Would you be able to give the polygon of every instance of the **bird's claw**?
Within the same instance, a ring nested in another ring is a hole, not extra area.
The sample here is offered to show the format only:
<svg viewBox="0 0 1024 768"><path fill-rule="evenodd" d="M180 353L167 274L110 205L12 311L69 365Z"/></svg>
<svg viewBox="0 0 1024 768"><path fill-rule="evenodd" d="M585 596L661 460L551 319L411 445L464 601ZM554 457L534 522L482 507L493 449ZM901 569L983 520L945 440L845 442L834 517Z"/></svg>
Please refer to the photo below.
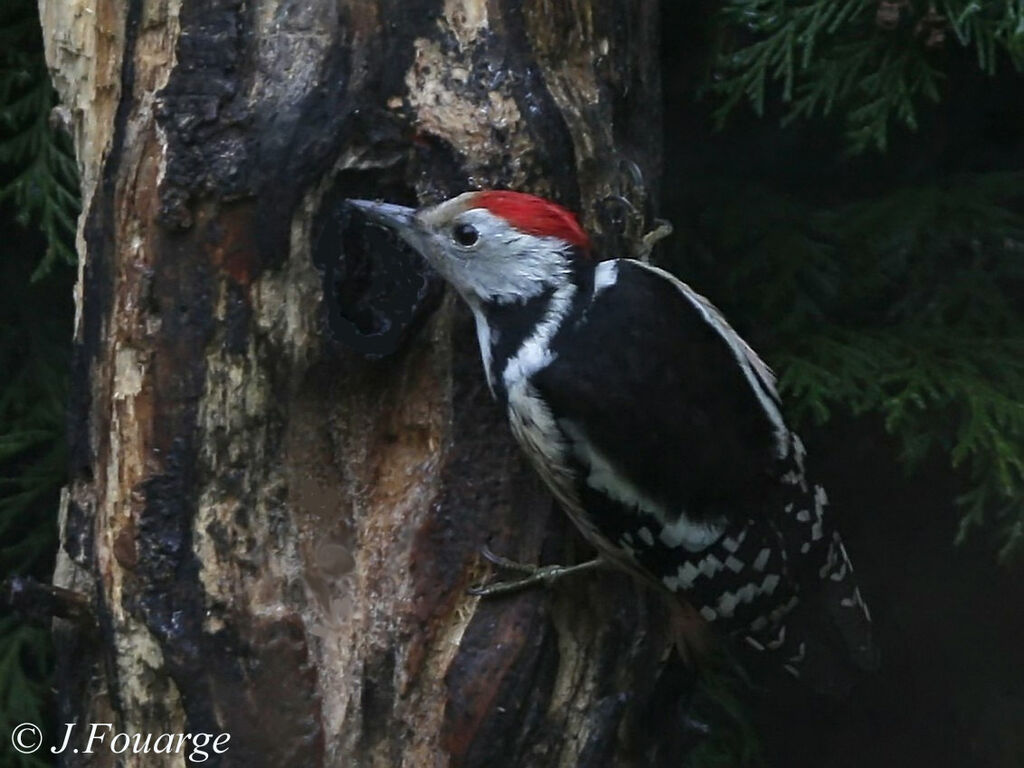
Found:
<svg viewBox="0 0 1024 768"><path fill-rule="evenodd" d="M500 568L533 575L540 566L518 562L497 554L491 550L489 546L485 545L481 549L481 554L487 561Z"/></svg>

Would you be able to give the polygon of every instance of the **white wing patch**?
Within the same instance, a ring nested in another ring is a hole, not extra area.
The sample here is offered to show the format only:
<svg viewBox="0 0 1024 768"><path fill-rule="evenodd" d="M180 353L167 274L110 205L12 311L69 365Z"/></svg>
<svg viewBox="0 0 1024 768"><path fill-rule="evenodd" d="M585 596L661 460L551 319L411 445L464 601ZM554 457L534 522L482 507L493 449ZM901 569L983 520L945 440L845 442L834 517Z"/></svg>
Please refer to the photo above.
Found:
<svg viewBox="0 0 1024 768"><path fill-rule="evenodd" d="M674 522L666 522L668 517L662 510L662 516L655 515L664 526L659 536L660 540L667 546L671 548L681 545L690 552L697 552L701 551L717 541L724 531L725 527L724 523L696 523L688 519L682 511Z"/></svg>
<svg viewBox="0 0 1024 768"><path fill-rule="evenodd" d="M593 446L579 427L568 419L560 419L558 425L571 443L571 448L583 465L590 468L586 479L588 485L629 509L637 508L652 515L663 527L657 537L669 547L681 546L691 552L700 552L719 539L724 531L724 523L707 523L691 521L681 510L667 510L660 504L646 495L630 481L618 473L610 461ZM639 533L643 540L653 545L653 534L646 528Z"/></svg>
<svg viewBox="0 0 1024 768"><path fill-rule="evenodd" d="M771 555L771 550L768 548L762 548L751 566L758 572L763 572Z"/></svg>
<svg viewBox="0 0 1024 768"><path fill-rule="evenodd" d="M602 291L612 286L616 283L618 276L618 262L614 260L599 263L595 270L594 287L592 299L597 297Z"/></svg>

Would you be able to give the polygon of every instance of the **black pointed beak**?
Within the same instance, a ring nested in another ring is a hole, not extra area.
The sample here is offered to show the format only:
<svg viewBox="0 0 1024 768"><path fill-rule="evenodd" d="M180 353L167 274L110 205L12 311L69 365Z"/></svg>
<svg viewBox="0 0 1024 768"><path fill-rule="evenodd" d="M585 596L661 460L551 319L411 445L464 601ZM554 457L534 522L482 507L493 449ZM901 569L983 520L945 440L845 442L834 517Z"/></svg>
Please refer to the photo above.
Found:
<svg viewBox="0 0 1024 768"><path fill-rule="evenodd" d="M406 233L414 230L416 226L416 209L393 205L389 203L376 203L370 200L349 200L348 204L361 212L370 220L394 230L398 234L406 238Z"/></svg>
<svg viewBox="0 0 1024 768"><path fill-rule="evenodd" d="M375 223L388 228L392 231L415 251L425 258L430 261L429 247L430 235L416 216L416 209L393 205L389 203L378 203L368 200L349 200L348 204Z"/></svg>
<svg viewBox="0 0 1024 768"><path fill-rule="evenodd" d="M416 218L416 209L404 206L380 202L349 199L348 204L360 211L368 220L391 230L413 249L422 255L426 256L428 237L421 224Z"/></svg>

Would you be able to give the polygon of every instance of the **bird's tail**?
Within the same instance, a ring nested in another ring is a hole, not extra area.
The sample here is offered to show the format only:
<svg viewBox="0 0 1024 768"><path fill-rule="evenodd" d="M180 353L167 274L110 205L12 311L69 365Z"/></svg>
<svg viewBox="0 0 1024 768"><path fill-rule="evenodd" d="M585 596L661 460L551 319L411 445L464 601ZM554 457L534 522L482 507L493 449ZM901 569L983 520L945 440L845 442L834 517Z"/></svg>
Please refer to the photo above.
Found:
<svg viewBox="0 0 1024 768"><path fill-rule="evenodd" d="M787 555L787 565L799 596L798 605L786 617L782 628L786 642L779 644L779 653L787 655L787 668L813 688L820 691L842 694L854 681L859 673L874 671L879 665L878 650L873 640L870 612L860 592L849 556L838 531L825 513L827 498L821 486L808 488L801 483L792 497L780 526L780 532Z"/></svg>
<svg viewBox="0 0 1024 768"><path fill-rule="evenodd" d="M678 582L701 618L723 633L739 638L742 647L749 647L775 659L777 664L815 689L840 695L858 678L858 670L873 670L879 661L872 639L870 614L854 579L852 566L842 541L824 512L827 501L821 487L808 487L803 481L802 467L793 466L797 470L788 475L782 514L773 519L761 518L735 522L717 541L678 569Z"/></svg>

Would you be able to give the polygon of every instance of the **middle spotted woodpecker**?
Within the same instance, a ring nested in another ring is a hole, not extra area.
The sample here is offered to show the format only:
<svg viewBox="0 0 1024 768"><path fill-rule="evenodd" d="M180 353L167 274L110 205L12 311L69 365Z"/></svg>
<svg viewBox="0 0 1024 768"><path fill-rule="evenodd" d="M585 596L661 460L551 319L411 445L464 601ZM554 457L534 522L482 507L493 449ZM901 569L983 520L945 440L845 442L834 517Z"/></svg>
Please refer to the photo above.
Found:
<svg viewBox="0 0 1024 768"><path fill-rule="evenodd" d="M786 424L771 371L708 300L665 271L631 259L599 260L574 214L547 200L512 191L469 192L421 211L383 203L352 201L367 217L394 230L455 288L473 312L485 374L492 393L505 407L514 436L559 502L602 560L619 566L684 599L706 621L758 649L772 652L792 673L825 662L823 632L858 666L871 669L875 661L868 610L858 590L843 543L826 511L825 491L805 478L802 443ZM543 579L580 568L541 568Z"/></svg>

